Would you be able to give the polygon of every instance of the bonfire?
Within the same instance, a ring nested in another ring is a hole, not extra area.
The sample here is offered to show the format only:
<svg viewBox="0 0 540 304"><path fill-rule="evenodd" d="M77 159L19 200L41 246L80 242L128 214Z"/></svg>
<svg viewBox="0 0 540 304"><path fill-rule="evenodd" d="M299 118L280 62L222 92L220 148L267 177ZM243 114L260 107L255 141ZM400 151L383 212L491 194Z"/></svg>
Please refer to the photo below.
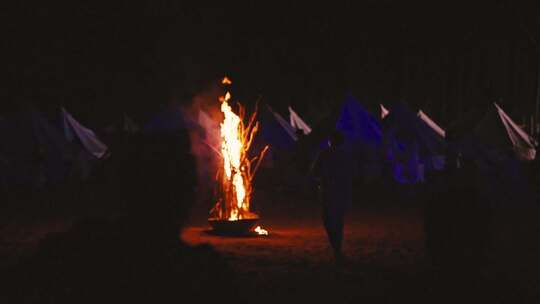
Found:
<svg viewBox="0 0 540 304"><path fill-rule="evenodd" d="M238 115L234 112L230 104L231 94L227 91L225 95L220 97L221 108L224 118L220 125L221 146L219 150L223 165L217 171L217 187L216 192L217 202L210 212L209 222L216 228L235 227L235 229L251 229L258 219L258 215L250 211L250 204L253 191L252 184L256 172L269 147L267 146L256 156L250 159L248 153L260 125L256 119L257 109L252 113L245 125L244 120L246 112L244 107L238 102ZM267 231L258 226L254 231L258 234L267 235ZM231 80L225 76L221 83L226 86L232 84Z"/></svg>

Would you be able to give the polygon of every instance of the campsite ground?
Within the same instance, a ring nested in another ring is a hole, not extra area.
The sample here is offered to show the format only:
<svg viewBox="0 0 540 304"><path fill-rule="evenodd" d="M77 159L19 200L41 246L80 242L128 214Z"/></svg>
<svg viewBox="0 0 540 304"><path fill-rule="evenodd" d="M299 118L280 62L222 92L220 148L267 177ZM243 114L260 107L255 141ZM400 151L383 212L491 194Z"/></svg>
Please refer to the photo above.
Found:
<svg viewBox="0 0 540 304"><path fill-rule="evenodd" d="M235 238L211 235L207 231L207 225L191 226L183 232L182 237L185 241L192 244L209 243L226 256L238 273L247 294L257 297L257 302L271 303L277 300L300 303L306 301L325 300L341 303L360 298L367 299L397 298L411 293L422 294L423 286L417 283L419 278L424 277L426 269L423 245L422 221L418 210L376 212L361 207L355 208L348 219L344 248L349 260L343 268L336 268L320 218L319 208L314 201L312 206L290 206L278 214L265 214L259 223L271 233L266 237L239 237Z"/></svg>
<svg viewBox="0 0 540 304"><path fill-rule="evenodd" d="M345 253L349 259L344 266L338 267L334 264L325 234L321 224L319 203L313 198L301 197L286 191L273 191L261 190L258 195L261 217L260 224L271 232L268 237L225 237L208 234L204 208L195 208L191 220L181 234L181 238L190 245L209 244L223 255L238 275L237 282L243 291L242 298L252 299L256 303L330 301L338 303L362 300L372 303L400 302L433 303L475 300L481 302L503 303L524 300L529 301L537 292L538 280L535 274L538 262L530 264L536 257L528 257L519 249L509 251L504 266L459 273L439 269L433 266L425 249L424 222L423 210L420 202L394 202L368 199L356 200L349 215L346 230ZM0 233L0 268L15 264L21 257L30 255L49 234L67 230L77 217L64 215L41 218L21 216L16 220L3 217ZM525 239L531 240L523 233Z"/></svg>

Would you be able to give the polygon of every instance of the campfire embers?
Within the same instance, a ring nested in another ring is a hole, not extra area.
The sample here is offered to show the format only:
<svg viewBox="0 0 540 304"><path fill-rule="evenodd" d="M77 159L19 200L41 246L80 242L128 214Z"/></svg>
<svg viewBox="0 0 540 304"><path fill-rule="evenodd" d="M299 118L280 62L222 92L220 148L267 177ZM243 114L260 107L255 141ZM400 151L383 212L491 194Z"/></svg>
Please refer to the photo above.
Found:
<svg viewBox="0 0 540 304"><path fill-rule="evenodd" d="M217 202L210 212L209 222L215 232L227 234L247 234L251 232L267 236L267 231L258 226L257 232L253 229L259 218L256 214L250 212L250 201L252 193L252 182L255 174L269 146L266 146L257 157L249 159L248 152L259 127L259 123L255 120L257 111L250 116L247 125L244 124L245 108L239 103L238 116L228 103L232 95L228 92L220 98L221 104L221 110L224 115L224 119L220 125L222 167L218 170L217 179L217 189L216 194ZM226 77L222 81L223 86L232 84L231 80Z"/></svg>

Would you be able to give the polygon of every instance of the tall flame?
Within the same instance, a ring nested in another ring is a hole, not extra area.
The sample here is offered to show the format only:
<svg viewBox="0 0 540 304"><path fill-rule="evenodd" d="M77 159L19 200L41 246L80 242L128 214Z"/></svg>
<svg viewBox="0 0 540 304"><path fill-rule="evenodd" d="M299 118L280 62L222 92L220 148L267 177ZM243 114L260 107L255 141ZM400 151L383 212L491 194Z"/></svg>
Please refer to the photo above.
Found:
<svg viewBox="0 0 540 304"><path fill-rule="evenodd" d="M233 112L228 102L230 95L228 91L221 105L221 110L224 114L224 120L221 124L221 131L222 145L221 149L222 153L224 170L226 179L230 184L231 180L234 187L233 191L236 195L236 208L232 208L229 220L237 220L239 216L238 209L248 211L250 206L245 206L246 190L241 170L241 164L242 148L243 144L241 139L239 130L241 121L238 115Z"/></svg>
<svg viewBox="0 0 540 304"><path fill-rule="evenodd" d="M224 115L224 119L220 126L220 133L222 142L221 147L221 154L223 161L223 166L221 174L221 197L211 212L218 219L234 221L237 220L256 217L258 216L250 212L250 201L252 189L251 182L258 167L268 148L267 146L262 150L261 154L250 160L247 154L254 137L258 130L259 124L255 121L256 111L251 115L248 125L244 125L243 118L246 110L239 104L239 115L235 114L229 104L232 95L228 92L225 95L219 98L221 102L221 110ZM222 84L231 84L231 80L226 77L222 80ZM253 169L252 162L257 162Z"/></svg>

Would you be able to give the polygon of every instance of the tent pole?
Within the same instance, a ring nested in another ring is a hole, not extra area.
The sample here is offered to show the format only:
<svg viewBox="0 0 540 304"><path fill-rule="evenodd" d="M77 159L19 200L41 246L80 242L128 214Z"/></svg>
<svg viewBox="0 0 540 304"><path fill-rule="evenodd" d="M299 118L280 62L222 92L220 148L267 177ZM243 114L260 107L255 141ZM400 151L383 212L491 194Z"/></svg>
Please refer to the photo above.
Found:
<svg viewBox="0 0 540 304"><path fill-rule="evenodd" d="M540 55L538 59L539 60L538 64L537 83L536 99L535 108L535 120L537 123L539 118L540 100ZM537 135L532 135L535 136Z"/></svg>

